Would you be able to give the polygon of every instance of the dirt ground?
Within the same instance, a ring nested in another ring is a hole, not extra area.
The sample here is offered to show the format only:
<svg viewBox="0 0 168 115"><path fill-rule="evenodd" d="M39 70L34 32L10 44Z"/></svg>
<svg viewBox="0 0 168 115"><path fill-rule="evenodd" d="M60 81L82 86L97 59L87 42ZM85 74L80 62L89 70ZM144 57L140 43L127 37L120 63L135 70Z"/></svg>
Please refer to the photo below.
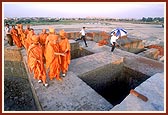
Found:
<svg viewBox="0 0 168 115"><path fill-rule="evenodd" d="M4 79L4 111L36 111L37 109L35 105L35 102L33 98L33 94L32 94L30 85L28 80L21 78L17 77L19 78L13 77L8 77Z"/></svg>

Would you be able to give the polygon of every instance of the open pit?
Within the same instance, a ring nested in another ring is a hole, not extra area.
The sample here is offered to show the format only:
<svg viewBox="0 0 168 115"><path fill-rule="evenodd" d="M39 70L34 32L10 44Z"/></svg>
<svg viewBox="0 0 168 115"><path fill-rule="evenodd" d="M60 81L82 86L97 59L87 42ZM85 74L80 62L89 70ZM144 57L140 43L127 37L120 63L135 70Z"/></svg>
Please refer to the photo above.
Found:
<svg viewBox="0 0 168 115"><path fill-rule="evenodd" d="M133 70L124 66L124 64L117 65L109 64L97 69L79 76L79 77L91 87L108 101L114 106L117 104L121 103L130 92L131 89L133 89L139 85L146 80L149 76Z"/></svg>

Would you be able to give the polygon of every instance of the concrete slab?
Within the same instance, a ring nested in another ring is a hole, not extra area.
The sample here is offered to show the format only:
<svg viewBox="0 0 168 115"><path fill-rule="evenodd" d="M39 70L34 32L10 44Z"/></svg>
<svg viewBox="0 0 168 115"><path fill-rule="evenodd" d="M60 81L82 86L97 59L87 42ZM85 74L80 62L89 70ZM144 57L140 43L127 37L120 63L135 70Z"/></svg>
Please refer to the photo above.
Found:
<svg viewBox="0 0 168 115"><path fill-rule="evenodd" d="M143 101L139 98L131 94L128 95L122 102L111 109L111 111L149 111L153 112L156 111L160 111L164 112L165 111L164 100L165 93L164 88L165 90L164 84L165 80L164 77L164 73L158 73L152 76L147 80L137 87L134 89L138 92L142 94L148 98L148 101L146 102Z"/></svg>
<svg viewBox="0 0 168 115"><path fill-rule="evenodd" d="M88 72L91 71L95 70L97 68L110 64L119 64L123 62L123 58L117 55L112 54L111 52L104 51L99 53L94 54L79 58L71 60L71 64L70 65L69 70L73 72L77 75L80 75Z"/></svg>

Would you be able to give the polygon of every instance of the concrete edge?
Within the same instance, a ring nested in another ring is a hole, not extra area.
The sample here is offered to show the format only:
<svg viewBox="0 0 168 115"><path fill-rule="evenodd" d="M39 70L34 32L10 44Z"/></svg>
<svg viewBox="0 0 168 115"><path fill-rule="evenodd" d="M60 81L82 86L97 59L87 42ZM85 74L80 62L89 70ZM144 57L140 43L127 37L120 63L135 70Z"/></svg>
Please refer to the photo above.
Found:
<svg viewBox="0 0 168 115"><path fill-rule="evenodd" d="M42 107L39 101L38 96L37 96L34 88L30 78L32 76L30 76L28 68L25 62L26 61L23 55L23 62L25 66L26 71L28 76L28 80L30 84L32 93L33 93L33 95L38 112L39 111L43 111Z"/></svg>

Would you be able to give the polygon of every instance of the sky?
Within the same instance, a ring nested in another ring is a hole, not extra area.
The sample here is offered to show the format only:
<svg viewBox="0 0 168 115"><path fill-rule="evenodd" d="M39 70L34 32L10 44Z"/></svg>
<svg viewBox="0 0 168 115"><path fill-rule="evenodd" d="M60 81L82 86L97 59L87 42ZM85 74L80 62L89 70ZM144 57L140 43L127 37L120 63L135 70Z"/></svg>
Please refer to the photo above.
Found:
<svg viewBox="0 0 168 115"><path fill-rule="evenodd" d="M51 2L26 2L13 2L15 3L9 2L3 2L3 7L2 11L4 17L50 17L71 18L76 18L95 17L116 18L129 18L142 19L142 17L164 17L165 15L166 2L116 2Z"/></svg>

